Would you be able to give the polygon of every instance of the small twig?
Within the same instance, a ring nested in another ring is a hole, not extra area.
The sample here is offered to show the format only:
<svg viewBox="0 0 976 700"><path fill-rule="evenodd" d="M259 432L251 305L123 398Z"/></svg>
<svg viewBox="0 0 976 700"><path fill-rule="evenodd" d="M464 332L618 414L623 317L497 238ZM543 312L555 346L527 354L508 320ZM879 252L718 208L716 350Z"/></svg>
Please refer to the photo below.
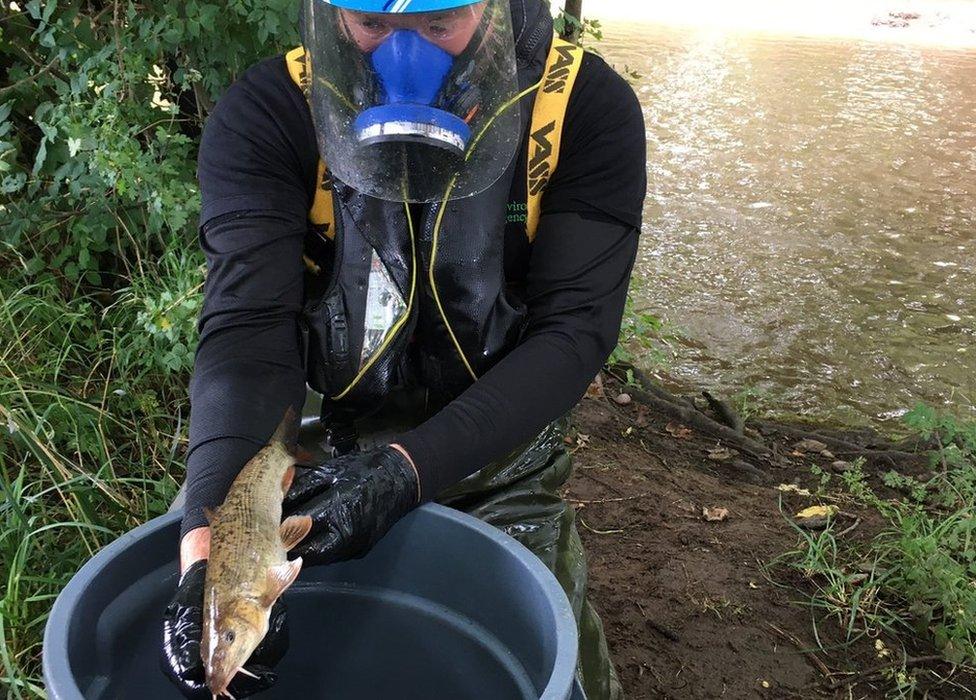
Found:
<svg viewBox="0 0 976 700"><path fill-rule="evenodd" d="M193 91L195 100L197 104L198 117L202 123L206 116L212 112L214 107L214 102L210 98L206 91L199 81L193 82Z"/></svg>
<svg viewBox="0 0 976 700"><path fill-rule="evenodd" d="M872 678L878 674L891 668L916 666L925 663L942 660L941 655L927 655L929 656L913 657L907 658L903 660L894 660L878 666L859 672L855 672L848 678L836 680L829 684L829 689L835 690L844 686L852 685Z"/></svg>
<svg viewBox="0 0 976 700"><path fill-rule="evenodd" d="M177 424L173 436L173 438L169 452L168 465L172 465L175 461L178 447L180 443L180 437L182 426L182 408L177 408Z"/></svg>
<svg viewBox="0 0 976 700"><path fill-rule="evenodd" d="M936 431L934 435L937 442L938 451L942 469L942 478L944 479L947 477L949 469L941 436Z"/></svg>
<svg viewBox="0 0 976 700"><path fill-rule="evenodd" d="M126 73L120 33L120 5L119 0L114 0L113 5L113 21L112 19L116 59L119 72L119 79L123 86L123 97L127 97L129 92L126 77Z"/></svg>
<svg viewBox="0 0 976 700"><path fill-rule="evenodd" d="M27 76L7 86L0 89L0 97L15 90L22 85L32 82L36 80L54 68L61 58L56 57L49 62L34 73Z"/></svg>
<svg viewBox="0 0 976 700"><path fill-rule="evenodd" d="M586 523L584 519L580 515L579 519L584 528L596 534L605 535L615 534L619 534L625 531L622 529L600 530L593 528Z"/></svg>
<svg viewBox="0 0 976 700"><path fill-rule="evenodd" d="M821 659L810 649L801 643L801 641L791 634L770 623L767 622L767 626L775 632L795 645L797 649L807 657L821 672L828 679L832 677L831 672Z"/></svg>
<svg viewBox="0 0 976 700"><path fill-rule="evenodd" d="M835 538L841 537L851 532L857 528L861 524L861 520L859 517L850 515L845 513L840 513L849 517L853 517L855 521L854 523L845 529L835 534Z"/></svg>
<svg viewBox="0 0 976 700"><path fill-rule="evenodd" d="M578 504L599 504L621 502L635 500L647 497L652 494L646 493L635 495L635 496L612 498L583 500L572 498L567 499L571 502Z"/></svg>
<svg viewBox="0 0 976 700"><path fill-rule="evenodd" d="M159 313L159 316L164 316L182 302L198 292L204 287L205 282L201 282L181 295Z"/></svg>
<svg viewBox="0 0 976 700"><path fill-rule="evenodd" d="M623 493L620 488L613 484L605 481L599 478L594 474L589 471L584 471L583 474L587 477L593 481L610 490L618 494L623 495Z"/></svg>

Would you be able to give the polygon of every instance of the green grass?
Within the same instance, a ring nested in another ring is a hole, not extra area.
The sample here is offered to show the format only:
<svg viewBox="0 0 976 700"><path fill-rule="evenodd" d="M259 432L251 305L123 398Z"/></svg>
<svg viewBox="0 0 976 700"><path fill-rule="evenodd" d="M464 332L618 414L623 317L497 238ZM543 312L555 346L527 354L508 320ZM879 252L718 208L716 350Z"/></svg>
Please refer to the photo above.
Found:
<svg viewBox="0 0 976 700"><path fill-rule="evenodd" d="M928 664L898 663L926 650L933 651L958 674L976 674L976 435L976 424L956 421L922 406L907 416L909 426L939 447L931 455L931 473L920 479L892 471L880 476L881 484L872 484L860 464L837 477L815 469L820 479L820 495L826 499L839 500L864 513L872 511L883 523L880 534L861 544L837 532L846 525L833 522L822 532L809 532L794 525L799 537L796 549L783 555L774 565L798 572L806 582L804 587L817 646L828 655L837 650L837 632L843 650L866 638L875 642L879 658L894 661L882 675L893 697L915 697L930 685L945 682ZM883 484L888 497L881 496Z"/></svg>
<svg viewBox="0 0 976 700"><path fill-rule="evenodd" d="M0 683L11 698L43 695L40 667L41 641L49 609L63 585L98 549L131 528L165 511L182 478L183 430L187 413L186 392L188 353L173 355L175 342L165 335L174 329L187 334L187 320L195 313L196 295L191 292L181 301L179 289L194 290L200 270L175 258L137 274L114 293L68 286L54 276L17 287L16 273L0 280L0 439L0 562ZM157 326L163 310L179 321ZM4 269L16 271L15 261Z"/></svg>

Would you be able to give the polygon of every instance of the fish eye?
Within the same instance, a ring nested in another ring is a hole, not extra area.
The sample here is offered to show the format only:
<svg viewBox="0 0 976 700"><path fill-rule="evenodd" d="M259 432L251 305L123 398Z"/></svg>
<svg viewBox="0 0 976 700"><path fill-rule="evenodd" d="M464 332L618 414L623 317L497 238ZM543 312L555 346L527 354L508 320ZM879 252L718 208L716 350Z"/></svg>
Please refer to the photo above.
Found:
<svg viewBox="0 0 976 700"><path fill-rule="evenodd" d="M227 630L224 635L224 638L227 643L233 643L235 639L235 634L233 630Z"/></svg>

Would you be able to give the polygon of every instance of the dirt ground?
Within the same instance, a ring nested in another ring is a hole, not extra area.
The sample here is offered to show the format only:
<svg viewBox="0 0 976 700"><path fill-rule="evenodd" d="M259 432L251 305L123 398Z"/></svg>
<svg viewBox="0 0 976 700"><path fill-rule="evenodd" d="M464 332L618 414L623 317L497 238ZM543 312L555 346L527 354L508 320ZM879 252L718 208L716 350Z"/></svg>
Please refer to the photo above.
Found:
<svg viewBox="0 0 976 700"><path fill-rule="evenodd" d="M797 454L792 445L796 439L780 438L775 465L762 465L769 476L761 486L730 477L728 463L708 458L717 441L689 431L637 403L621 405L610 399L622 389L608 384L605 397L584 399L574 414L575 474L565 493L576 506L590 565L589 590L606 628L611 651L629 698L883 698L881 682L866 671L882 664L868 639L853 648L816 652L811 611L793 585L805 586L799 575L780 570L771 574L766 564L797 545L797 534L784 516L816 503L816 499L777 490L779 484L814 486L810 464L830 465L828 458ZM864 519L848 537L868 538L879 526L864 512ZM826 646L841 639L840 625L828 622L819 626L820 635L837 634ZM725 520L708 522L702 514L704 509L727 508ZM851 688L830 686L859 673L867 679ZM961 697L936 693L932 697Z"/></svg>

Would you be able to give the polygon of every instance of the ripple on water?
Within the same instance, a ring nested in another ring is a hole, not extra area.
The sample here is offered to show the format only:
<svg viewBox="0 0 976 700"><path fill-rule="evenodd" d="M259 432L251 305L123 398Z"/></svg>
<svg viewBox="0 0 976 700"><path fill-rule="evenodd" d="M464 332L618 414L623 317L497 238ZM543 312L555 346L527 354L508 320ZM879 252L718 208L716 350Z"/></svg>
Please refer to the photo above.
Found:
<svg viewBox="0 0 976 700"><path fill-rule="evenodd" d="M640 71L636 87L648 124L649 188L641 252L633 285L637 298L687 335L672 372L678 379L731 391L760 388L771 401L808 415L859 421L892 419L919 400L972 408L976 395L976 352L970 352L976 321L971 313L976 291L976 99L976 52L856 42L830 41L609 24L601 48L611 62Z"/></svg>

